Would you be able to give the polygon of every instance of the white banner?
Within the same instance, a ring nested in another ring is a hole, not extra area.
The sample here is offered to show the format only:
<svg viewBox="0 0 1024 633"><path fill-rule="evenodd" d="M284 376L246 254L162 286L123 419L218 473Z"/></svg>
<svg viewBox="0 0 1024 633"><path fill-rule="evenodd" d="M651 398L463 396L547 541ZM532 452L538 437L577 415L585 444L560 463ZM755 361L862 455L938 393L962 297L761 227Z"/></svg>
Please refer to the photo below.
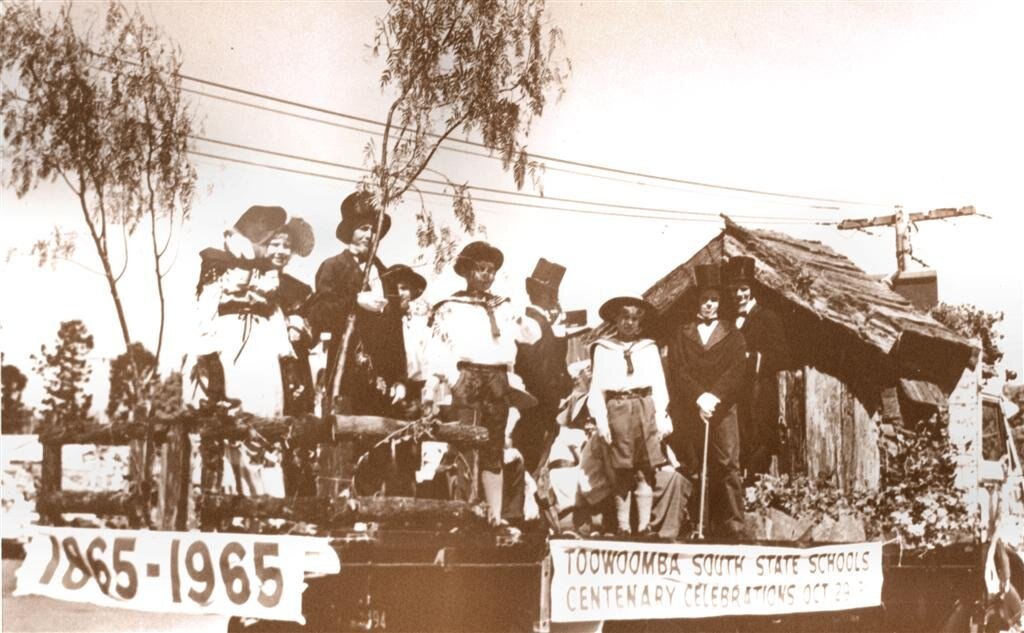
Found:
<svg viewBox="0 0 1024 633"><path fill-rule="evenodd" d="M306 573L330 574L340 571L340 560L327 539L314 537L215 533L66 528L35 526L22 566L17 570L15 595L37 594L63 600L155 612L233 615L304 623L301 608Z"/></svg>
<svg viewBox="0 0 1024 633"><path fill-rule="evenodd" d="M745 545L669 544L570 540L550 542L553 566L551 589L552 622L563 622L781 614L866 608L881 605L882 573L882 548L880 543L862 543L803 548Z"/></svg>

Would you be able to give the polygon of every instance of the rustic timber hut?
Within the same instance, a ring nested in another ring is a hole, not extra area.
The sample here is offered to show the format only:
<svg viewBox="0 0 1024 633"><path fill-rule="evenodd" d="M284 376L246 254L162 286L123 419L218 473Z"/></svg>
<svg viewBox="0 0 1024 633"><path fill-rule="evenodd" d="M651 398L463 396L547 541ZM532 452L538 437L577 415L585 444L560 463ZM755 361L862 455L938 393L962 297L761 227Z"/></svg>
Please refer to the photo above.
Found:
<svg viewBox="0 0 1024 633"><path fill-rule="evenodd" d="M923 418L946 406L962 377L977 363L978 348L922 312L888 286L855 266L847 257L818 242L797 239L781 233L745 228L725 217L725 229L690 258L653 285L643 295L659 312L650 325L656 337L662 337L695 310L696 295L693 269L698 265L721 263L732 257L745 256L756 259L757 300L782 315L790 350L788 366L779 375L780 416L785 426L780 463L782 470L827 479L846 490L878 487L880 469L878 435L882 424Z"/></svg>

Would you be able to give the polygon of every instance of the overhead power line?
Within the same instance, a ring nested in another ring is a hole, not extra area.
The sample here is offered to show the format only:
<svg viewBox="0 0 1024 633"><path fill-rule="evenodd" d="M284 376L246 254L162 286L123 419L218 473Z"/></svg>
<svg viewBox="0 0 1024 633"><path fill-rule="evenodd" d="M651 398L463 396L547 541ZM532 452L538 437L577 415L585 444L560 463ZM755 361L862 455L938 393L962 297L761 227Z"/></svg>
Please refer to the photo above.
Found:
<svg viewBox="0 0 1024 633"><path fill-rule="evenodd" d="M880 207L890 207L893 205L825 197L796 194L711 183L646 173L556 157L544 154L530 153L531 158L621 175L711 189L771 197L857 206ZM200 84L315 112L375 126L384 127L385 123L369 118L308 104L189 75L178 72L180 78ZM490 150L487 146L478 142L448 136L447 141ZM435 138L441 138L436 134L430 134Z"/></svg>
<svg viewBox="0 0 1024 633"><path fill-rule="evenodd" d="M258 110L333 127L362 133L383 138L383 131L370 129L323 119L224 96L182 87L182 91L199 96ZM545 164L542 169L546 172L553 172L623 183L636 186L656 188L730 199L752 200L749 196L718 191L697 192L691 187L654 182L645 182L641 180L591 173L574 169L557 167ZM781 199L757 200L759 204L784 205L789 207L798 206L819 210L839 211L840 207L802 202L796 203ZM448 152L494 160L501 160L492 154L454 147L441 146L441 150Z"/></svg>
<svg viewBox="0 0 1024 633"><path fill-rule="evenodd" d="M633 212L640 211L680 215L701 216L719 218L720 214L716 212L651 207L549 196L542 196L524 192L471 185L467 185L468 190L540 200L573 204L610 209L620 209ZM192 135L193 139L223 146L284 158L308 162L321 165L368 173L368 169L354 165L320 159L200 136ZM787 216L769 216L734 214L733 217L760 220L784 220L803 223L810 222L826 222L830 220ZM444 181L420 176L416 181L434 185L447 186L455 184Z"/></svg>
<svg viewBox="0 0 1024 633"><path fill-rule="evenodd" d="M665 221L721 223L721 217L682 217L678 215L656 215L607 211L592 209L582 209L504 200L474 196L472 201L522 208L539 209L579 214ZM282 172L356 184L361 183L358 179L291 168L273 164L208 153L196 150L188 150L195 156L231 163L263 168ZM817 222L804 220L794 221L783 219L768 219L752 216L744 221L750 224L835 224L835 222ZM416 190L425 195L449 198L455 198L454 194L434 191L419 188Z"/></svg>

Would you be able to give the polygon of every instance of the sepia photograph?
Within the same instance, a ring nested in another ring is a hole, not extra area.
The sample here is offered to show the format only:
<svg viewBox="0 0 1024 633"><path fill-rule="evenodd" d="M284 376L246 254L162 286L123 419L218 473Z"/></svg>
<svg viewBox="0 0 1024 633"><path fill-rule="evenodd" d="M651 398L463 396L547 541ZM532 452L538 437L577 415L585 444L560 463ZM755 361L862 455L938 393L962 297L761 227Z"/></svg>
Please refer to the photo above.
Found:
<svg viewBox="0 0 1024 633"><path fill-rule="evenodd" d="M911 632L1024 632L1024 214L1024 72L1023 5L1007 2L424 0L8 0L0 4L0 304L3 633L360 631L592 633Z"/></svg>

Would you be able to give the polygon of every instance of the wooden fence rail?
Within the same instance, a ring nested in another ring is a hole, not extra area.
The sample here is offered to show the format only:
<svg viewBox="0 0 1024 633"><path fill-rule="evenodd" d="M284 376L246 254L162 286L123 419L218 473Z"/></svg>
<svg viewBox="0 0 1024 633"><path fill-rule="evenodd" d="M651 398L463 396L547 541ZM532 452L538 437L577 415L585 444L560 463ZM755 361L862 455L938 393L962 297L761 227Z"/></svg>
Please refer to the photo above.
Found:
<svg viewBox="0 0 1024 633"><path fill-rule="evenodd" d="M210 528L233 516L288 519L338 527L364 520L398 524L419 523L454 525L480 518L469 503L398 497L352 498L331 496L290 498L252 497L219 494L223 463L223 441L259 438L271 443L286 440L292 449L337 443L353 447L368 447L375 442L405 435L448 442L470 453L487 442L487 429L472 425L424 420L414 423L375 416L334 415L323 418L308 416L269 419L250 416L212 415L194 411L179 416L134 423L65 423L42 431L39 438L43 446L42 478L37 501L40 515L48 522L59 522L61 513L90 513L104 515L125 515L135 522L144 521L153 497L160 500L158 528L182 531L188 525L192 443L190 434L199 433L202 468L201 496L199 500L200 526ZM125 445L143 442L150 453L157 448L162 459L161 476L155 485L144 476L131 477L129 491L88 492L62 491L62 446L69 444ZM354 467L355 454L345 467L350 471Z"/></svg>
<svg viewBox="0 0 1024 633"><path fill-rule="evenodd" d="M335 440L377 440L401 432L410 422L375 416L335 415L328 421L312 416L275 418L242 417L236 418L206 418L193 415L184 415L179 417L154 420L149 422L100 424L96 423L62 424L42 431L39 436L40 444L47 445L85 444L110 445L128 445L131 441L148 439L156 443L164 442L170 429L176 428L199 433L205 439L245 440L252 431L269 442L286 440L294 447L302 446L309 447L331 440L331 426ZM479 447L487 442L486 428L458 423L420 424L420 429L429 439L457 444L464 447Z"/></svg>
<svg viewBox="0 0 1024 633"><path fill-rule="evenodd" d="M202 496L200 512L205 521L215 522L234 516L261 518L276 518L313 523L323 527L337 527L350 526L356 522L386 522L390 525L442 525L447 527L483 519L482 514L467 502L401 497L365 497L345 498L301 497L285 499L266 496L249 496L206 493Z"/></svg>

